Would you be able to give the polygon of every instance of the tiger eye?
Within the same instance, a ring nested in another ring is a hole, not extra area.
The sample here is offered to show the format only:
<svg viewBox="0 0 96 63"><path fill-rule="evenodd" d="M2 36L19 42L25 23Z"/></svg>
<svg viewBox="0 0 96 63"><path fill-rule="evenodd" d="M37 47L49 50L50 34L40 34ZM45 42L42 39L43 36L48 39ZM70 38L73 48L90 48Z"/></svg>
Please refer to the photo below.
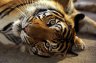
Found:
<svg viewBox="0 0 96 63"><path fill-rule="evenodd" d="M51 26L56 24L56 20L54 19L50 19L47 24L47 26Z"/></svg>
<svg viewBox="0 0 96 63"><path fill-rule="evenodd" d="M53 45L52 48L55 49L57 48L57 45Z"/></svg>
<svg viewBox="0 0 96 63"><path fill-rule="evenodd" d="M51 20L50 23L52 25L56 24L56 21L55 20Z"/></svg>

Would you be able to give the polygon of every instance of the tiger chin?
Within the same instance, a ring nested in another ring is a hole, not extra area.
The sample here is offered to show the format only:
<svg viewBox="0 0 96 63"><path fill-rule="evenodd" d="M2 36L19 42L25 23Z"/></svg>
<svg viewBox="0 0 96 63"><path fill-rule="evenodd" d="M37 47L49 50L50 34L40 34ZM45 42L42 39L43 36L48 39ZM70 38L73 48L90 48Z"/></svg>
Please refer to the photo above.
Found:
<svg viewBox="0 0 96 63"><path fill-rule="evenodd" d="M67 53L69 53L73 54L77 56L78 54L73 51L73 47L76 46L75 48L77 48L79 50L84 50L85 48L85 43L79 38L78 37L76 34L78 29L78 22L84 18L84 15L82 14L78 14L74 16L71 17L67 15L64 11L64 7L61 5L56 1L44 1L38 0L40 1L37 1L33 3L31 3L30 8L27 8L28 12L29 13L25 12L26 16L21 16L11 24L12 28L13 35L20 38L20 42L21 41L17 46L19 45L21 50L21 51L26 52L26 51L30 53L31 54L33 54L44 57L50 57L55 55L56 54L60 54L64 56L66 56ZM28 4L28 3L24 3L23 6L27 4ZM15 6L19 9L20 9L22 8ZM20 6L20 4L17 5ZM30 4L30 1L29 3Z"/></svg>

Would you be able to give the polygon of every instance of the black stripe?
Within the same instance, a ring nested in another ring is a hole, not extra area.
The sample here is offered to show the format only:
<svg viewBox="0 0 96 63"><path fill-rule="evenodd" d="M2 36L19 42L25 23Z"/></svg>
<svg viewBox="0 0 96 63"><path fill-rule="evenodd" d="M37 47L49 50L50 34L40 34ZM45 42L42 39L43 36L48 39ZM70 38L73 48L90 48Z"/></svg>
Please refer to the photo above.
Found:
<svg viewBox="0 0 96 63"><path fill-rule="evenodd" d="M58 51L62 50L62 49L64 45L62 42L60 46L59 44L60 48L59 47Z"/></svg>
<svg viewBox="0 0 96 63"><path fill-rule="evenodd" d="M66 40L66 45L65 49L64 49L60 52L63 53L67 50L68 46L69 41L68 43Z"/></svg>
<svg viewBox="0 0 96 63"><path fill-rule="evenodd" d="M36 16L39 12L43 12L48 10L46 9L38 9L34 12L36 13L33 13L33 16Z"/></svg>
<svg viewBox="0 0 96 63"><path fill-rule="evenodd" d="M64 37L67 31L67 29L65 27L63 34Z"/></svg>
<svg viewBox="0 0 96 63"><path fill-rule="evenodd" d="M62 53L66 51L68 47L68 43L70 42L68 38L69 36L70 31L69 29L66 37L66 41L65 39L66 43L66 46L64 50L60 52Z"/></svg>
<svg viewBox="0 0 96 63"><path fill-rule="evenodd" d="M51 8L48 9L50 10L54 10L58 12L59 13L61 14L58 16L62 17L64 17L64 15L59 11L55 9ZM53 12L57 15L58 15L56 12ZM62 16L60 16L60 15L61 15Z"/></svg>
<svg viewBox="0 0 96 63"><path fill-rule="evenodd" d="M47 15L49 16L45 16L48 17L53 16L51 15Z"/></svg>
<svg viewBox="0 0 96 63"><path fill-rule="evenodd" d="M12 30L12 26L13 22L10 23L3 28L0 33L2 33L8 40L13 42L17 44L20 44L22 42L21 38L14 35Z"/></svg>
<svg viewBox="0 0 96 63"><path fill-rule="evenodd" d="M21 7L20 7L30 3L23 3L23 4L19 4L19 5L14 6L15 4L13 6L8 7L3 10L3 11L0 12L0 14L1 16L0 16L0 19L4 18L6 15L9 15L11 12L17 8ZM14 7L13 6L14 6ZM5 12L5 13L4 12Z"/></svg>
<svg viewBox="0 0 96 63"><path fill-rule="evenodd" d="M4 32L3 31L3 35L9 40L13 42L17 45L21 43L22 41L20 37L17 37L11 33L11 34Z"/></svg>
<svg viewBox="0 0 96 63"><path fill-rule="evenodd" d="M63 31L63 28L61 24L56 24L60 26L60 27L57 28L60 28L61 26L61 32Z"/></svg>
<svg viewBox="0 0 96 63"><path fill-rule="evenodd" d="M43 22L43 21L38 14L38 18Z"/></svg>
<svg viewBox="0 0 96 63"><path fill-rule="evenodd" d="M30 45L30 44L27 38L24 36L24 37L26 44Z"/></svg>
<svg viewBox="0 0 96 63"><path fill-rule="evenodd" d="M12 21L11 23L10 23L3 28L2 31L6 32L10 31L12 27L11 27L13 23ZM6 31L7 30L9 31Z"/></svg>
<svg viewBox="0 0 96 63"><path fill-rule="evenodd" d="M4 10L0 12L0 16L2 14L7 10L11 8L12 7L7 7L9 8L5 8Z"/></svg>
<svg viewBox="0 0 96 63"><path fill-rule="evenodd" d="M70 41L72 36L72 35L71 31L70 31L67 37L68 41Z"/></svg>
<svg viewBox="0 0 96 63"><path fill-rule="evenodd" d="M65 45L63 44L64 42L62 43L61 47L58 49L59 51L62 50L62 48L68 45ZM63 36L66 34L67 31L66 28L64 29ZM64 39L64 41L66 41L64 37L62 37ZM67 43L66 44L67 44ZM66 49L66 48L65 48ZM63 50L64 51L64 50ZM61 52L62 52L62 51Z"/></svg>
<svg viewBox="0 0 96 63"><path fill-rule="evenodd" d="M68 41L68 37L69 37L70 30L68 30L66 38L67 42Z"/></svg>

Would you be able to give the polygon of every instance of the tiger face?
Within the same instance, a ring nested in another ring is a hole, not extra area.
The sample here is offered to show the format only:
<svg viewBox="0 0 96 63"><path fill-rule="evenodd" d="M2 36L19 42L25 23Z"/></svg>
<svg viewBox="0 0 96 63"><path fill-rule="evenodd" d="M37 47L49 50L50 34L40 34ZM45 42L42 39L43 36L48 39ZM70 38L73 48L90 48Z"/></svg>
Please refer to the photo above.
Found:
<svg viewBox="0 0 96 63"><path fill-rule="evenodd" d="M62 53L66 54L69 49L71 49L72 45L73 47L75 36L74 23L72 22L75 22L71 20L73 19L67 19L69 18L65 13L58 10L53 7L49 7L51 8L40 8L36 9L36 10L30 17L26 19L27 21L25 23L27 22L26 26L25 26L21 32L21 35L22 41L23 39L30 52L41 56L51 56L55 54L53 53ZM59 3L58 6L60 6ZM23 23L24 21L24 20L22 21ZM63 10L62 8L61 10Z"/></svg>
<svg viewBox="0 0 96 63"><path fill-rule="evenodd" d="M66 29L68 28L67 23L65 19L63 19L63 16L59 14L55 14L58 13L57 11L53 10L46 10L44 11L38 13L38 14L31 18L29 22L31 24L28 24L25 28L26 33L31 37L34 37L32 38L39 40L37 39L44 40L53 40L58 38L61 37L57 35L63 35L64 30L65 32L69 30Z"/></svg>

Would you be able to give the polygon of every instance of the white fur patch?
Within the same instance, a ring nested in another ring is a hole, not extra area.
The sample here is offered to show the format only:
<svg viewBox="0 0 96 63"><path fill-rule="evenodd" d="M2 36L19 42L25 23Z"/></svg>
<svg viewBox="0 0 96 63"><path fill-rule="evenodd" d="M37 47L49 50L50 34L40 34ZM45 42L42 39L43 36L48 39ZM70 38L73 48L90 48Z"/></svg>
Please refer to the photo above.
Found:
<svg viewBox="0 0 96 63"><path fill-rule="evenodd" d="M18 27L20 23L20 20L18 20L14 22L13 25L12 30L14 34L14 35L19 36L20 36L20 32L18 32L19 27L18 29Z"/></svg>

